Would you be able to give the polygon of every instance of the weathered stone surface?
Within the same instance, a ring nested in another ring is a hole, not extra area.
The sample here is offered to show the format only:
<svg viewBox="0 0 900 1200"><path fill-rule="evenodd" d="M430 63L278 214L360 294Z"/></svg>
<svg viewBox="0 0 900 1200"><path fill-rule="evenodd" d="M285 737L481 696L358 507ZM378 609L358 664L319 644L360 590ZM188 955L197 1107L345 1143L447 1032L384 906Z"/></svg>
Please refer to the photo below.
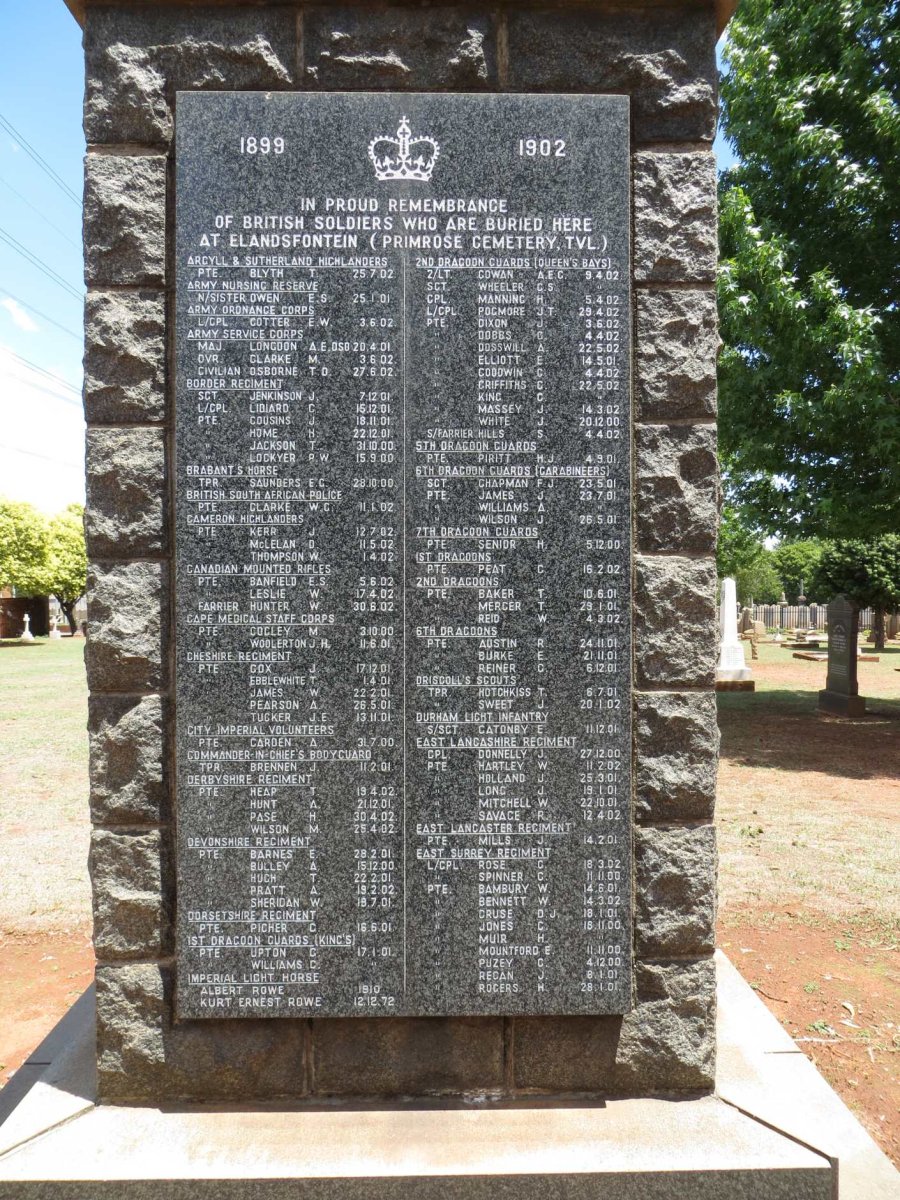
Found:
<svg viewBox="0 0 900 1200"><path fill-rule="evenodd" d="M172 135L176 91L196 89L277 90L292 86L296 47L296 14L289 8L229 8L206 6L179 10L162 5L149 12L124 12L111 8L88 8L85 30L86 80L84 124L87 143L166 143Z"/></svg>
<svg viewBox="0 0 900 1200"><path fill-rule="evenodd" d="M712 425L680 426L639 426L636 430L637 469L636 474L638 547L644 551L713 553L715 549L719 494L719 478L715 429Z"/></svg>
<svg viewBox="0 0 900 1200"><path fill-rule="evenodd" d="M714 559L691 559L674 556L656 557L638 557L636 561L635 624L634 642L638 685L700 686L713 684L717 651L715 609L716 572Z"/></svg>
<svg viewBox="0 0 900 1200"><path fill-rule="evenodd" d="M651 693L636 693L635 718L636 766L635 813L638 820L702 819L712 816L715 801L716 767L719 738L714 693Z"/></svg>
<svg viewBox="0 0 900 1200"><path fill-rule="evenodd" d="M503 1084L503 1021L498 1018L407 1018L399 1020L341 1019L314 1021L312 1041L312 1089L318 1094L436 1094L501 1088Z"/></svg>
<svg viewBox="0 0 900 1200"><path fill-rule="evenodd" d="M697 9L618 11L583 10L542 12L510 11L508 20L510 86L515 90L615 92L631 95L634 134L637 141L674 140L713 140L716 116L716 80L714 15L712 6Z"/></svg>
<svg viewBox="0 0 900 1200"><path fill-rule="evenodd" d="M87 430L87 501L85 523L88 554L96 558L122 558L163 553L168 543L168 523L166 519L165 435L163 429L102 427Z"/></svg>
<svg viewBox="0 0 900 1200"><path fill-rule="evenodd" d="M717 255L716 192L715 156L706 151L677 153L639 150L633 157L634 253L634 273L636 281L673 281L690 282L711 281L715 278Z"/></svg>
<svg viewBox="0 0 900 1200"><path fill-rule="evenodd" d="M536 1090L642 1094L672 1090L706 1091L714 1085L715 976L713 963L710 959L683 963L638 963L636 969L637 997L634 1009L623 1017L600 1017L517 1018L514 1023L513 1046L515 1087Z"/></svg>
<svg viewBox="0 0 900 1200"><path fill-rule="evenodd" d="M127 292L95 292L88 293L85 306L85 326L84 391L86 416L89 423L159 422L165 419L165 378L164 363L165 303L162 293L155 291Z"/></svg>
<svg viewBox="0 0 900 1200"><path fill-rule="evenodd" d="M718 349L717 312L715 291L711 289L645 290L636 293L635 397L638 419L647 421L714 416L716 411L716 364Z"/></svg>
<svg viewBox="0 0 900 1200"><path fill-rule="evenodd" d="M166 161L164 157L153 155L118 155L93 153L86 156L85 164L84 222L85 278L90 287L109 283L140 286L162 284L165 276L165 221Z"/></svg>
<svg viewBox="0 0 900 1200"><path fill-rule="evenodd" d="M179 1099L220 1100L255 1100L301 1097L306 1091L305 1041L308 1022L299 1020L206 1021L172 1025L172 982L169 970L156 964L101 965L97 971L98 1071L100 1100L109 1103L139 1101L154 1103Z"/></svg>
<svg viewBox="0 0 900 1200"><path fill-rule="evenodd" d="M716 853L715 829L710 825L695 827L643 827L635 831L636 893L635 927L637 951L646 957L684 956L711 953L714 949Z"/></svg>
<svg viewBox="0 0 900 1200"><path fill-rule="evenodd" d="M92 819L96 823L164 823L169 817L169 803L167 780L167 704L161 696L132 697L96 695L89 702L89 723L91 806Z"/></svg>
<svg viewBox="0 0 900 1200"><path fill-rule="evenodd" d="M496 85L497 76L493 20L453 8L430 7L344 8L319 7L307 10L303 21L306 67L305 86L324 89L411 90L482 90Z"/></svg>
<svg viewBox="0 0 900 1200"><path fill-rule="evenodd" d="M162 564L149 562L116 565L96 564L88 572L89 640L85 651L88 682L91 692L137 692L162 690L165 681L164 648L165 633L162 614L166 572Z"/></svg>
<svg viewBox="0 0 900 1200"><path fill-rule="evenodd" d="M166 899L164 851L161 831L125 832L95 829L92 833L89 863L93 889L94 927L94 946L99 961L154 958L168 953L170 948L170 913Z"/></svg>

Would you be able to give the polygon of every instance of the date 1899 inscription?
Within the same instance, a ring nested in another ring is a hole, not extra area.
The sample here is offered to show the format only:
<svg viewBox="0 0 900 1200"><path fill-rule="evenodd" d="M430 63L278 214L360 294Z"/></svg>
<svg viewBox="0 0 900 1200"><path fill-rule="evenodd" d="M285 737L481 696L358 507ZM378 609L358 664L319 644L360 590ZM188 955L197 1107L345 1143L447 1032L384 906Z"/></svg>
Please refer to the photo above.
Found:
<svg viewBox="0 0 900 1200"><path fill-rule="evenodd" d="M624 97L186 93L177 98L176 613L178 858L177 1010L184 1018L625 1012L630 1006L630 357L628 107Z"/></svg>

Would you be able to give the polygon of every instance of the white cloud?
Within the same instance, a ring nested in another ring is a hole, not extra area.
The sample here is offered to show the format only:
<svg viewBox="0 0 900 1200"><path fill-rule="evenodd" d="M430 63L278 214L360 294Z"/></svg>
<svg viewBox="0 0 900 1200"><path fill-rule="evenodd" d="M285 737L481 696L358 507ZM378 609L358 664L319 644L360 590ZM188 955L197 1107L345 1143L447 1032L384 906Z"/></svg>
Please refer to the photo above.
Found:
<svg viewBox="0 0 900 1200"><path fill-rule="evenodd" d="M5 297L0 302L0 306L7 311L16 327L26 332L34 333L39 331L39 326L22 306L10 297Z"/></svg>
<svg viewBox="0 0 900 1200"><path fill-rule="evenodd" d="M15 358L9 348L0 344L0 472L0 495L13 499L29 501L48 514L58 512L72 501L84 501L84 421L80 401L70 390L30 369ZM47 369L59 375L62 369L51 363Z"/></svg>

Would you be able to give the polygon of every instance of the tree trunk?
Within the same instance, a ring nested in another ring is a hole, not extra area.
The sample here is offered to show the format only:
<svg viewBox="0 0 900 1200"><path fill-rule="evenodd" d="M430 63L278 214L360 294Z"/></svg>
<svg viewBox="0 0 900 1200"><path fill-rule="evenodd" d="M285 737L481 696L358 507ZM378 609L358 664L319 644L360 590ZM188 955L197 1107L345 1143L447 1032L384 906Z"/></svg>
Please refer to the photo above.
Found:
<svg viewBox="0 0 900 1200"><path fill-rule="evenodd" d="M77 601L65 601L57 597L57 599L69 623L70 631L73 636L77 633L77 629L75 615L75 608Z"/></svg>
<svg viewBox="0 0 900 1200"><path fill-rule="evenodd" d="M877 608L873 613L874 648L876 652L881 652L885 650L885 611Z"/></svg>

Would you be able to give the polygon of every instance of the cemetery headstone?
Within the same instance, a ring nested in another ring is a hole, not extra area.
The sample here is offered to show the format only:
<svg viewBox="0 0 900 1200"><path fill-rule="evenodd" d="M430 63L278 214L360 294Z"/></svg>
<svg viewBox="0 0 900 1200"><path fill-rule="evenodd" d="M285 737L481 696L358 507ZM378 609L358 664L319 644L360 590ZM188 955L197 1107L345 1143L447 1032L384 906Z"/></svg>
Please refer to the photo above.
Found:
<svg viewBox="0 0 900 1200"><path fill-rule="evenodd" d="M721 583L720 614L720 639L719 658L716 674L716 689L722 691L753 691L755 687L751 669L746 662L743 646L738 635L736 612L736 586L734 578L726 577Z"/></svg>
<svg viewBox="0 0 900 1200"><path fill-rule="evenodd" d="M834 598L827 606L828 646L826 689L819 691L819 707L821 711L848 717L859 717L865 715L866 701L859 694L857 665L858 657L859 616L858 610L846 596L841 595Z"/></svg>
<svg viewBox="0 0 900 1200"><path fill-rule="evenodd" d="M19 639L24 642L29 642L34 641L34 635L30 629L30 625L31 619L30 615L26 612L23 617L23 628Z"/></svg>

